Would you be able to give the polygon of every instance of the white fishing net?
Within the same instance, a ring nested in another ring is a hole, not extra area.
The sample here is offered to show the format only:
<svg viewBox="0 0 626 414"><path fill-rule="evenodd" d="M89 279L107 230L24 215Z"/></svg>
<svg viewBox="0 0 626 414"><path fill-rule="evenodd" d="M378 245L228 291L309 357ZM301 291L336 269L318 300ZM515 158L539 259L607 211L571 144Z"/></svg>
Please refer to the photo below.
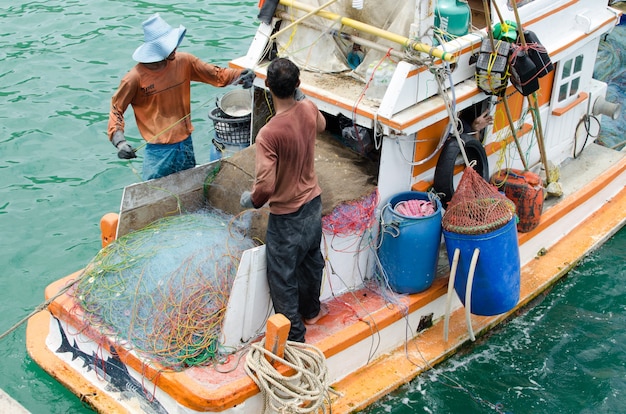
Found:
<svg viewBox="0 0 626 414"><path fill-rule="evenodd" d="M347 55L352 49L354 42L348 37L356 36L376 43L384 48L402 48L398 44L341 24L340 19L332 20L316 16L311 16L277 36L278 55L288 57L305 70L329 73L347 71L351 70L347 60ZM362 9L353 8L353 0L339 0L323 9L334 14L361 22L405 37L409 36L410 26L414 19L415 11L415 0L403 1L389 0L375 1L362 1ZM370 63L379 62L386 52L363 47L364 59L355 71L363 75ZM284 20L282 28L288 27L288 21L294 21L304 16L307 12L288 7L281 16ZM326 3L326 0L302 0L298 3L304 3L315 9ZM336 35L343 32L346 36Z"/></svg>

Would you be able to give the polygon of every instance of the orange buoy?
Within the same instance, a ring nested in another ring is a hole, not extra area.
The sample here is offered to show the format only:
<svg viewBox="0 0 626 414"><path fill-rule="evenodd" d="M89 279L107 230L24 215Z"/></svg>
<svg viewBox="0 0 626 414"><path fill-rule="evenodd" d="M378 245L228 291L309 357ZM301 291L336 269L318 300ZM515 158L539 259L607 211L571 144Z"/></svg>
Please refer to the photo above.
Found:
<svg viewBox="0 0 626 414"><path fill-rule="evenodd" d="M501 190L510 200L514 202L519 220L517 228L520 233L525 233L534 229L539 223L543 208L544 198L544 190L540 176L530 171L523 171L515 169L504 169L499 171L492 176L491 182Z"/></svg>
<svg viewBox="0 0 626 414"><path fill-rule="evenodd" d="M118 222L119 220L119 214L115 213L107 213L101 218L100 222L102 246L103 248L116 239Z"/></svg>

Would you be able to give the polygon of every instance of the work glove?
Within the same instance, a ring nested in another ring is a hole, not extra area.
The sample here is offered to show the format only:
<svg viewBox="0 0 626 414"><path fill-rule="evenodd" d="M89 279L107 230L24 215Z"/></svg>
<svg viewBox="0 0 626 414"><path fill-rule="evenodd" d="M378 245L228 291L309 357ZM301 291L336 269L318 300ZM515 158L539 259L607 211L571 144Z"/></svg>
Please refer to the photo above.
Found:
<svg viewBox="0 0 626 414"><path fill-rule="evenodd" d="M113 134L111 142L118 150L118 154L117 154L120 159L129 159L136 158L135 150L132 147L125 139L124 134L120 129Z"/></svg>
<svg viewBox="0 0 626 414"><path fill-rule="evenodd" d="M300 101L304 99L306 97L302 91L301 92L300 88L296 88L294 94L294 98L296 101Z"/></svg>
<svg viewBox="0 0 626 414"><path fill-rule="evenodd" d="M240 201L240 202L241 207L248 209L255 208L255 207L252 202L251 197L251 192L249 191L244 191L241 196Z"/></svg>
<svg viewBox="0 0 626 414"><path fill-rule="evenodd" d="M244 89L248 89L252 87L254 80L256 76L254 72L255 71L253 71L249 69L244 69L241 73L238 79L237 84L242 84Z"/></svg>

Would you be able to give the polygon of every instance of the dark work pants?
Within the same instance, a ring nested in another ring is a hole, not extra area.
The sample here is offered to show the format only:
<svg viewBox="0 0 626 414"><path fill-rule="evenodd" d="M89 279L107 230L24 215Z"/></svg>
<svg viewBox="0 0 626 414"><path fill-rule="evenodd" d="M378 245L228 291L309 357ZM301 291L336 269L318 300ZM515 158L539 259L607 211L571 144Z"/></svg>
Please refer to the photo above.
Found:
<svg viewBox="0 0 626 414"><path fill-rule="evenodd" d="M320 310L320 295L324 261L320 248L322 234L321 215L322 208L321 197L319 196L302 206L297 212L283 215L270 214L268 222L266 238L267 273L268 282L275 312L282 314L290 320L291 326L288 339L291 341L304 342L306 329L302 318L309 319L317 316Z"/></svg>

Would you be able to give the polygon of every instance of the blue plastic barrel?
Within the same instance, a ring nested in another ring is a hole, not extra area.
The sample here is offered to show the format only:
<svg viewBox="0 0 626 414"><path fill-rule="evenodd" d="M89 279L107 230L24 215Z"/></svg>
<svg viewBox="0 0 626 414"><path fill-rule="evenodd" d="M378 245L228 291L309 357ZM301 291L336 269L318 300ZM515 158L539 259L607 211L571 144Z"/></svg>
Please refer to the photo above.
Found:
<svg viewBox="0 0 626 414"><path fill-rule="evenodd" d="M382 221L381 226L382 239L378 250L378 254L382 268L387 276L390 287L397 293L416 293L426 290L431 286L436 274L441 238L441 227L442 207L439 200L434 200L436 212L431 215L422 217L412 217L398 213L394 209L399 202L413 200L430 200L428 193L410 191L395 194L385 206L381 214Z"/></svg>
<svg viewBox="0 0 626 414"><path fill-rule="evenodd" d="M443 230L447 253L451 266L455 249L460 249L459 260L454 285L455 290L465 307L466 286L471 261L475 248L480 250L472 284L470 313L477 315L489 316L499 314L512 310L519 301L520 291L520 258L515 217L504 226L487 234L471 235L459 234Z"/></svg>

